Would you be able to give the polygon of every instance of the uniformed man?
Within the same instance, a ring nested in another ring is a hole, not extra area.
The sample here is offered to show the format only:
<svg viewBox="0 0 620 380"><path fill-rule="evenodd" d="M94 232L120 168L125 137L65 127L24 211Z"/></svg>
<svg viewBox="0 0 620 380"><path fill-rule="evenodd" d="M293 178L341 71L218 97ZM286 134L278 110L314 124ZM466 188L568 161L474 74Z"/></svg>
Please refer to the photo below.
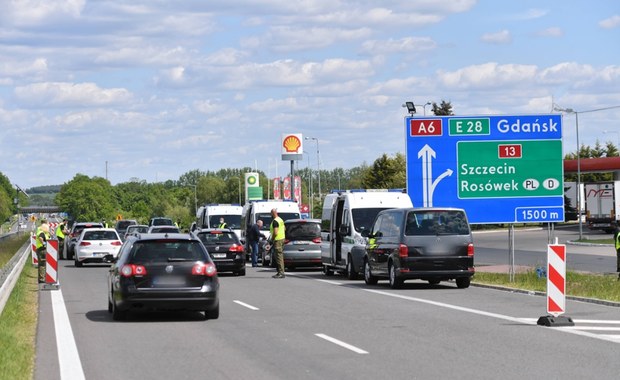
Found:
<svg viewBox="0 0 620 380"><path fill-rule="evenodd" d="M58 248L59 252L63 252L64 245L65 235L69 233L69 231L67 227L67 219L63 219L63 220L57 227L55 231L56 238L58 239Z"/></svg>
<svg viewBox="0 0 620 380"><path fill-rule="evenodd" d="M36 233L36 237L35 246L37 255L38 263L38 267L39 283L45 283L46 265L46 260L47 242L51 237L48 224L46 220L42 220L41 225L37 228Z"/></svg>
<svg viewBox="0 0 620 380"><path fill-rule="evenodd" d="M222 229L227 228L227 225L223 217L221 217L219 223L217 227L218 228Z"/></svg>
<svg viewBox="0 0 620 380"><path fill-rule="evenodd" d="M273 248L273 253L277 267L277 274L271 277L275 278L285 278L285 271L283 253L283 249L285 237L285 230L284 221L279 217L277 213L277 209L271 209L271 214L273 219L270 225L270 238Z"/></svg>

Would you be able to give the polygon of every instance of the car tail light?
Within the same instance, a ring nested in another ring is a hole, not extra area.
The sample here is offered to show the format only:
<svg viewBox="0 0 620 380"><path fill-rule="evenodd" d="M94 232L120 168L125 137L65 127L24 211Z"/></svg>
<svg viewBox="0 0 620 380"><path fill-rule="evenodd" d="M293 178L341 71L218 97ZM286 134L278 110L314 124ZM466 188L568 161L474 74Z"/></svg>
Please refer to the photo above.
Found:
<svg viewBox="0 0 620 380"><path fill-rule="evenodd" d="M321 237L316 237L312 239L312 242L315 243L320 244L321 242Z"/></svg>
<svg viewBox="0 0 620 380"><path fill-rule="evenodd" d="M285 239L284 242L285 245L291 242L290 241L289 239Z"/></svg>
<svg viewBox="0 0 620 380"><path fill-rule="evenodd" d="M91 243L87 241L82 241L81 243L80 241L80 246L87 246L91 245Z"/></svg>
<svg viewBox="0 0 620 380"><path fill-rule="evenodd" d="M116 246L121 246L122 244L122 242L117 240L117 241L112 242L111 245Z"/></svg>
<svg viewBox="0 0 620 380"><path fill-rule="evenodd" d="M408 257L408 251L409 251L407 246L403 244L400 244L399 247L399 256L404 258Z"/></svg>
<svg viewBox="0 0 620 380"><path fill-rule="evenodd" d="M193 265L192 270L192 275L194 275L212 277L217 274L216 266L212 263L202 263L200 262Z"/></svg>
<svg viewBox="0 0 620 380"><path fill-rule="evenodd" d="M467 249L467 255L470 256L474 256L474 247L473 243L469 243Z"/></svg>
<svg viewBox="0 0 620 380"><path fill-rule="evenodd" d="M236 244L233 244L229 249L230 252L244 252L244 247L240 245Z"/></svg>
<svg viewBox="0 0 620 380"><path fill-rule="evenodd" d="M122 276L126 277L139 276L145 276L147 273L146 269L143 265L127 264L122 267L120 272Z"/></svg>

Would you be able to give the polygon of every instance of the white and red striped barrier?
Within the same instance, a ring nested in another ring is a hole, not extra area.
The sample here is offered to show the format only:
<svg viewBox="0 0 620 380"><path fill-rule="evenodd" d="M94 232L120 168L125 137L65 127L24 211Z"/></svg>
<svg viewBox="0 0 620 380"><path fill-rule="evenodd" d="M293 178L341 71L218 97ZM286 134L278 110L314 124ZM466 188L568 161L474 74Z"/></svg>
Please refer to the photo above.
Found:
<svg viewBox="0 0 620 380"><path fill-rule="evenodd" d="M45 283L49 285L50 284L58 284L58 240L50 240L47 242L46 263Z"/></svg>
<svg viewBox="0 0 620 380"><path fill-rule="evenodd" d="M565 312L565 300L566 278L566 246L558 244L548 244L547 259L547 311L548 313L557 317Z"/></svg>
<svg viewBox="0 0 620 380"><path fill-rule="evenodd" d="M31 234L31 240L30 238L31 244L31 262L33 266L38 266L38 259L36 251L36 236L33 234Z"/></svg>
<svg viewBox="0 0 620 380"><path fill-rule="evenodd" d="M537 324L551 327L574 326L574 321L569 317L560 315L565 313L566 297L566 245L560 244L549 244L547 251L547 312L549 315L540 317Z"/></svg>

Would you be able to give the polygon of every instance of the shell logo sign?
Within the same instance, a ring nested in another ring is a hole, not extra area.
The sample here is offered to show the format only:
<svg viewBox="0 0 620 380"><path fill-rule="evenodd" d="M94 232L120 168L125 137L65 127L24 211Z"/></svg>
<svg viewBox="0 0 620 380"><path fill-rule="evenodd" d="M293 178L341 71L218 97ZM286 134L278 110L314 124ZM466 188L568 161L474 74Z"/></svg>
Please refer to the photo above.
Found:
<svg viewBox="0 0 620 380"><path fill-rule="evenodd" d="M282 134L281 146L282 150L281 151L283 160L299 160L303 159L303 139L302 134Z"/></svg>

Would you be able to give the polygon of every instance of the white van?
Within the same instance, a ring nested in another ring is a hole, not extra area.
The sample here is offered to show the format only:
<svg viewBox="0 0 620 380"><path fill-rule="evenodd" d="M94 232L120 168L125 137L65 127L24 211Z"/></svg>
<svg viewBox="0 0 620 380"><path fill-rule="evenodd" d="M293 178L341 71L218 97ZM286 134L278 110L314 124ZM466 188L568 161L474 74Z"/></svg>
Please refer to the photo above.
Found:
<svg viewBox="0 0 620 380"><path fill-rule="evenodd" d="M241 237L241 218L243 210L243 207L238 204L207 204L199 208L200 212L197 219L197 228L217 228L220 223L220 218L224 218L226 225L236 233L238 237Z"/></svg>
<svg viewBox="0 0 620 380"><path fill-rule="evenodd" d="M269 229L272 221L271 210L275 208L278 212L278 216L285 221L289 219L300 219L301 215L299 206L297 202L284 200L280 201L276 200L258 200L248 203L243 207L242 222L243 227L241 233L241 240L245 243L245 237L247 232L251 227L259 219L263 221L263 226L261 231L268 239L270 234Z"/></svg>
<svg viewBox="0 0 620 380"><path fill-rule="evenodd" d="M349 279L356 279L363 268L363 259L365 254L366 238L362 236L362 232L370 230L377 215L381 210L396 208L408 208L413 207L412 202L408 194L404 193L402 189L394 190L353 190L341 191L327 195L324 201L322 227L322 256L323 272L327 275L332 275L335 270L345 273Z"/></svg>

